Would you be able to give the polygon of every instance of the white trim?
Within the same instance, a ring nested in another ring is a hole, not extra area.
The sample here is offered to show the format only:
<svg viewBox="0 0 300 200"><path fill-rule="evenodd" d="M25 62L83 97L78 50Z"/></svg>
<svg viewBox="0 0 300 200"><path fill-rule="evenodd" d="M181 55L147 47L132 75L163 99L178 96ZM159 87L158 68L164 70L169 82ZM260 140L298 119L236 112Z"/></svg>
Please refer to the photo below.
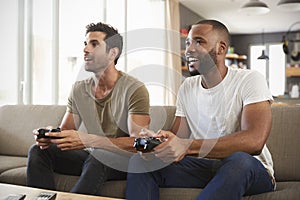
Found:
<svg viewBox="0 0 300 200"><path fill-rule="evenodd" d="M20 104L24 104L24 65L23 67L24 61L24 22L25 16L24 9L25 7L24 0L18 0L18 51L17 55L18 59L18 82L17 103Z"/></svg>
<svg viewBox="0 0 300 200"><path fill-rule="evenodd" d="M59 0L53 0L52 3L52 104L58 104L59 92L59 13Z"/></svg>
<svg viewBox="0 0 300 200"><path fill-rule="evenodd" d="M124 70L127 74L128 67L127 58L127 38L128 40L127 36L128 26L127 20L128 16L128 0L125 0L125 4L124 9L125 9L124 14L125 15L124 18L124 33L123 44L124 60Z"/></svg>
<svg viewBox="0 0 300 200"><path fill-rule="evenodd" d="M32 63L33 65L32 56L32 17L33 5L32 0L25 0L24 13L24 74L23 95L24 93L23 99L23 103L26 104L32 104Z"/></svg>

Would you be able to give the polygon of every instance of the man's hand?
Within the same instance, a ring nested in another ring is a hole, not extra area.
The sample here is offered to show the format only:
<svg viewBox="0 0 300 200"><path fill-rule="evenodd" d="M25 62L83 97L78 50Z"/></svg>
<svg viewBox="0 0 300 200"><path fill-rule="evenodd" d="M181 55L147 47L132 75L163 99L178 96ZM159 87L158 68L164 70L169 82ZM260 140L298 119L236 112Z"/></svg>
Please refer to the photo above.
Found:
<svg viewBox="0 0 300 200"><path fill-rule="evenodd" d="M48 147L52 144L51 143L50 139L46 138L42 138L38 139L37 136L35 140L36 140L36 145L40 147L40 149L45 149L50 148Z"/></svg>
<svg viewBox="0 0 300 200"><path fill-rule="evenodd" d="M93 136L94 135L82 133L74 130L63 130L65 131L57 132L49 132L45 134L46 136L55 137L61 137L57 139L50 139L51 143L53 143L57 145L57 147L64 151L64 150L68 150L83 149L87 147L88 147L88 143L86 142L90 140L88 138Z"/></svg>
<svg viewBox="0 0 300 200"><path fill-rule="evenodd" d="M156 147L154 149L155 156L159 158L165 162L178 162L183 159L186 154L189 147L193 140L189 139L183 139L178 137L173 133L169 131L165 131L161 130L156 137L160 138L164 138L165 141Z"/></svg>
<svg viewBox="0 0 300 200"><path fill-rule="evenodd" d="M150 137L154 137L158 134L153 131L146 128L142 128L140 132L139 131L139 136L137 137L143 138Z"/></svg>
<svg viewBox="0 0 300 200"><path fill-rule="evenodd" d="M49 148L49 147L51 144L51 142L49 138L38 138L37 135L39 135L38 129L34 129L36 130L33 130L34 137L36 142L36 145L40 147L40 149L45 149ZM49 126L44 129L49 129L53 128Z"/></svg>

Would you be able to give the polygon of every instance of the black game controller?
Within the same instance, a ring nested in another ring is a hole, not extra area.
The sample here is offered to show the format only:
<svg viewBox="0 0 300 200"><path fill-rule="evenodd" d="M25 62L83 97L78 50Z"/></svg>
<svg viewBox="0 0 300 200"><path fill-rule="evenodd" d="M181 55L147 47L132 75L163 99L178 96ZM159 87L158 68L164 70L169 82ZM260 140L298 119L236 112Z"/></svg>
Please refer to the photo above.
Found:
<svg viewBox="0 0 300 200"><path fill-rule="evenodd" d="M153 150L153 148L162 143L162 141L160 139L152 137L148 137L150 138L135 138L133 147L138 151L147 152L149 152Z"/></svg>
<svg viewBox="0 0 300 200"><path fill-rule="evenodd" d="M43 138L48 138L55 139L62 138L60 137L54 137L46 136L45 133L50 132L60 132L61 130L59 127L58 128L52 129L47 129L41 128L37 130L39 133L37 136L38 139Z"/></svg>

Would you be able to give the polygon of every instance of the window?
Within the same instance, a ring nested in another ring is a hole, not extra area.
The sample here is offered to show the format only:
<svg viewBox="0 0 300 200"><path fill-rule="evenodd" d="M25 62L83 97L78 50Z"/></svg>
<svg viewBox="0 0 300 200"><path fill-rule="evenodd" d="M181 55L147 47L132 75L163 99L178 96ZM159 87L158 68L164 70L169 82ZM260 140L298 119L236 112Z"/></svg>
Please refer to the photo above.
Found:
<svg viewBox="0 0 300 200"><path fill-rule="evenodd" d="M266 68L267 70L267 61L265 60L256 59L261 55L262 50L265 50L265 46L251 46L250 55L251 55L250 60L250 68L259 72L267 79Z"/></svg>
<svg viewBox="0 0 300 200"><path fill-rule="evenodd" d="M106 22L117 28L124 37L124 46L123 53L118 62L117 68L134 76L144 82L150 93L150 103L164 105L164 93L165 87L161 80L165 80L165 2L149 0L128 0L124 1L116 0L46 0L12 1L0 0L1 17L0 24L4 27L10 27L1 31L6 35L1 38L2 44L2 66L9 66L0 68L1 75L0 94L0 104L15 104L19 103L30 104L66 104L72 85L75 81L83 79L91 75L83 69L83 44L86 25L93 22ZM158 75L154 81L149 81L149 73ZM151 70L146 72L138 69Z"/></svg>
<svg viewBox="0 0 300 200"><path fill-rule="evenodd" d="M165 17L164 13L165 9L165 5L164 1L142 0L128 0L127 14L128 12L127 21L127 43L126 41L127 60L126 71L140 80L144 82L149 92L151 105L164 105L164 85L163 81L165 76L165 37Z"/></svg>
<svg viewBox="0 0 300 200"><path fill-rule="evenodd" d="M282 44L269 44L265 46L259 45L254 45L250 47L250 68L258 71L262 74L263 74L267 81L272 95L275 96L282 95L284 94L285 86L285 56L282 50ZM269 60L261 60L257 59L261 54L262 50L264 50L268 52Z"/></svg>
<svg viewBox="0 0 300 200"><path fill-rule="evenodd" d="M270 89L273 96L275 96L284 95L285 89L285 55L282 49L282 44L276 44L274 45L270 45L269 48L270 55L269 66L269 77Z"/></svg>
<svg viewBox="0 0 300 200"><path fill-rule="evenodd" d="M81 80L90 76L92 74L85 71L83 65L83 52L85 37L85 26L91 23L96 23L104 20L104 0L64 0L59 2L59 48L57 49L59 52L59 63L58 76L59 74L58 83L59 81L58 90L58 104L66 104L71 88L72 84L77 80Z"/></svg>
<svg viewBox="0 0 300 200"><path fill-rule="evenodd" d="M30 58L28 71L25 73L32 73L27 76L26 83L27 88L25 91L30 93L28 86L31 87L32 95L27 101L32 101L33 104L51 104L53 95L53 83L54 73L52 61L53 51L53 26L52 28L53 21L52 14L53 10L52 1L50 0L32 0L32 5L27 5L32 7L32 30L27 30L29 31L28 35L32 34L31 41L32 51L27 54L32 58Z"/></svg>
<svg viewBox="0 0 300 200"><path fill-rule="evenodd" d="M1 31L0 44L1 42L0 49L1 54L0 81L1 79L0 86L0 105L9 104L18 104L18 92L21 90L20 85L18 85L19 73L18 65L19 65L17 57L18 57L18 0L9 0L11 1L4 0L0 0L0 21Z"/></svg>

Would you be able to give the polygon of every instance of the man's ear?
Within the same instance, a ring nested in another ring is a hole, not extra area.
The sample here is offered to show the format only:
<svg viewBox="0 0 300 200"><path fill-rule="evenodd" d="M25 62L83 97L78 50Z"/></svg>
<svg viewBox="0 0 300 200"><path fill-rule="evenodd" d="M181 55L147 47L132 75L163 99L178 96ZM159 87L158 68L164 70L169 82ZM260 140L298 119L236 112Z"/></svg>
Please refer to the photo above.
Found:
<svg viewBox="0 0 300 200"><path fill-rule="evenodd" d="M116 48L111 48L110 51L110 56L114 57L113 58L114 60L119 53L119 49L115 47Z"/></svg>
<svg viewBox="0 0 300 200"><path fill-rule="evenodd" d="M217 52L217 54L226 54L227 52L227 44L225 42L221 41L218 43Z"/></svg>

